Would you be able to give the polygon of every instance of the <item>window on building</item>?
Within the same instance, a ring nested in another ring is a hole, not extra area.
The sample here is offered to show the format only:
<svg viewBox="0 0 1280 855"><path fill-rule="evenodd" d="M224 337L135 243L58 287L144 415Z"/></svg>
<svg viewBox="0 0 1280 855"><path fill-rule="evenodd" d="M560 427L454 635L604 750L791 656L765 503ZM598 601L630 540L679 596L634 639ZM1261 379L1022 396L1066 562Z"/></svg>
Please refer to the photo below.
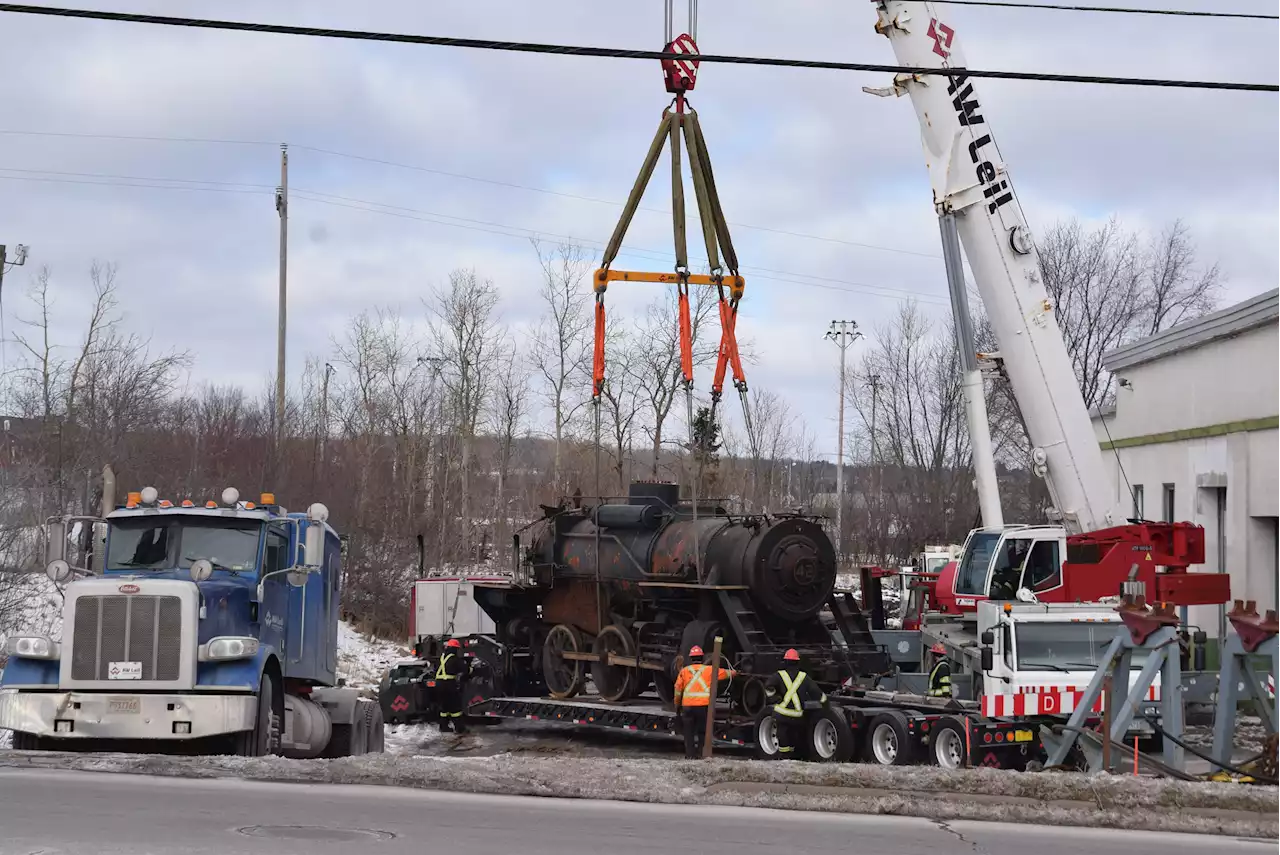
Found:
<svg viewBox="0 0 1280 855"><path fill-rule="evenodd" d="M1133 509L1132 518L1140 520L1144 519L1144 489L1142 484L1136 484L1132 486Z"/></svg>
<svg viewBox="0 0 1280 855"><path fill-rule="evenodd" d="M1163 520L1170 523L1175 521L1175 485L1167 483L1162 486L1162 504Z"/></svg>

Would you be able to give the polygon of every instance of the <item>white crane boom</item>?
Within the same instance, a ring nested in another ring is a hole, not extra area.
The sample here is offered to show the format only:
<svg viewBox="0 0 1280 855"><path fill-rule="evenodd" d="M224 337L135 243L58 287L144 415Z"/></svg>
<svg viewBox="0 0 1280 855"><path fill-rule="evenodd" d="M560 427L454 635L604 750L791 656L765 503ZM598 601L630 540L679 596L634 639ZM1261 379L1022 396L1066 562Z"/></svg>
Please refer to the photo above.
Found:
<svg viewBox="0 0 1280 855"><path fill-rule="evenodd" d="M1038 255L972 81L963 73L952 76L899 74L895 80L894 92L909 95L919 119L935 205L940 215L954 214L958 234L998 342L1002 361L1029 434L1036 471L1046 477L1056 514L1069 533L1088 532L1124 523L1125 514L1117 500L1042 277ZM877 30L889 38L899 65L915 68L965 68L956 32L942 20L936 3L899 0L874 0L879 16Z"/></svg>

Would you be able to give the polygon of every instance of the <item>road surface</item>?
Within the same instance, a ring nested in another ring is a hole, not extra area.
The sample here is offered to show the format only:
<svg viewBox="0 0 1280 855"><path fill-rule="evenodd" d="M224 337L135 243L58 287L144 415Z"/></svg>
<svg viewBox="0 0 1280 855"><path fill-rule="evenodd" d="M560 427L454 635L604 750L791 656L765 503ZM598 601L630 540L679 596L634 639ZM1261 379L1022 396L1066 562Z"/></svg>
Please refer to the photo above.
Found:
<svg viewBox="0 0 1280 855"><path fill-rule="evenodd" d="M445 853L464 855L640 855L677 851L713 855L908 855L976 852L985 855L1079 855L1131 855L1148 852L1164 855L1275 852L1275 842L1200 836L955 821L948 824L912 818L459 794L380 787L275 784L229 780L199 780L41 770L0 770L0 855L199 853L234 855Z"/></svg>

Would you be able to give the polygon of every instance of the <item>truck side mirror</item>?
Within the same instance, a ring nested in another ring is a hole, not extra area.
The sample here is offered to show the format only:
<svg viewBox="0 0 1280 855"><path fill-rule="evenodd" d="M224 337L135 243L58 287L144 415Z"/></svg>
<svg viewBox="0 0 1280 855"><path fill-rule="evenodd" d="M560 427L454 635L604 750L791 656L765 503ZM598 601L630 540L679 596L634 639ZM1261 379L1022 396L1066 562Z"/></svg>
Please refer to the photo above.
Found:
<svg viewBox="0 0 1280 855"><path fill-rule="evenodd" d="M991 630L982 631L980 638L981 644L989 646L994 644L994 635Z"/></svg>
<svg viewBox="0 0 1280 855"><path fill-rule="evenodd" d="M992 671L994 664L993 649L989 646L982 646L980 656L980 666L982 671L987 672Z"/></svg>
<svg viewBox="0 0 1280 855"><path fill-rule="evenodd" d="M45 529L46 538L45 549L45 563L46 567L56 561L65 561L67 550L67 525L65 520L59 519L51 519L46 522Z"/></svg>
<svg viewBox="0 0 1280 855"><path fill-rule="evenodd" d="M322 503L314 503L308 508L307 515L309 524L305 533L304 562L309 568L319 568L323 566L326 528L328 516L328 509Z"/></svg>

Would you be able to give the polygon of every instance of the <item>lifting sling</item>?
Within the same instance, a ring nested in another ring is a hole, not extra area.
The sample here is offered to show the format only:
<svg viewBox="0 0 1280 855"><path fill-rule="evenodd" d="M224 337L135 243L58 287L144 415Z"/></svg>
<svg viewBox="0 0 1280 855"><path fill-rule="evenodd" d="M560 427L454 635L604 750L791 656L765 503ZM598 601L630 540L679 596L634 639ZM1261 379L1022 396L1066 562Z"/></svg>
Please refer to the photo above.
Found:
<svg viewBox="0 0 1280 855"><path fill-rule="evenodd" d="M706 144L696 112L689 107L684 94L695 86L697 48L689 34L670 39L671 8L668 2L667 19L668 42L664 52L688 58L662 60L667 89L676 96L664 112L621 215L606 246L600 267L592 276L595 299L595 325L592 402L596 412L597 483L599 479L600 403L605 381L605 319L604 296L610 281L669 283L676 285L681 378L685 393L691 450L694 446L692 322L689 301L690 284L716 288L721 332L711 396L711 419L714 424L727 370L732 369L753 458L759 454L747 393L747 385L736 339L737 308L746 286L739 272L738 260L720 202ZM664 148L670 151L675 265L673 274L615 270L612 265ZM692 274L688 266L684 187L682 171L681 139L689 161L708 264L709 274ZM695 520L697 515L697 476L692 478ZM691 21L697 6L691 5Z"/></svg>

